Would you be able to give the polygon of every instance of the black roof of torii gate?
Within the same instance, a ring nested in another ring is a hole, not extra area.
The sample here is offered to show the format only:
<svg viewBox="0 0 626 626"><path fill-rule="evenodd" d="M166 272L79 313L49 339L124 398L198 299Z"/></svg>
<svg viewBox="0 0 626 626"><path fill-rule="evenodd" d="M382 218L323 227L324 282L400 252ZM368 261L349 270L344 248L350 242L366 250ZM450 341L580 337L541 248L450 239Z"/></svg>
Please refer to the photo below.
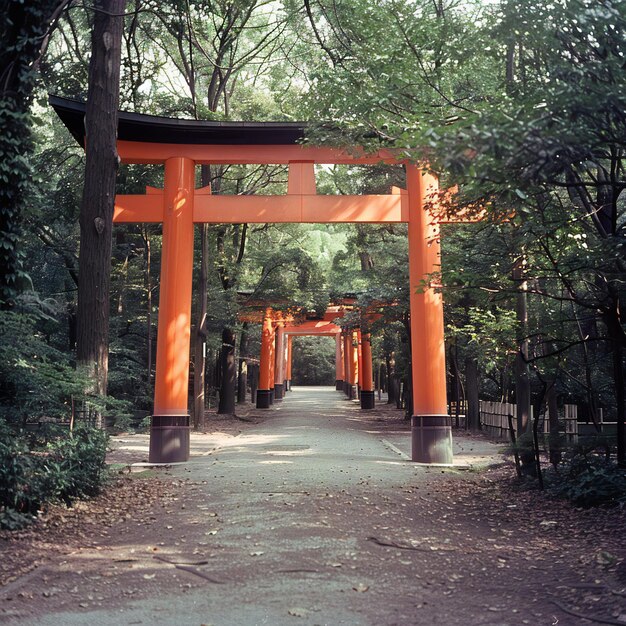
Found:
<svg viewBox="0 0 626 626"><path fill-rule="evenodd" d="M118 115L118 140L154 143L185 144L240 145L288 145L300 143L305 137L306 123L300 122L200 121L196 120L172 118L120 111ZM84 126L85 103L52 95L49 95L49 102L72 135L80 145L84 146L85 124Z"/></svg>

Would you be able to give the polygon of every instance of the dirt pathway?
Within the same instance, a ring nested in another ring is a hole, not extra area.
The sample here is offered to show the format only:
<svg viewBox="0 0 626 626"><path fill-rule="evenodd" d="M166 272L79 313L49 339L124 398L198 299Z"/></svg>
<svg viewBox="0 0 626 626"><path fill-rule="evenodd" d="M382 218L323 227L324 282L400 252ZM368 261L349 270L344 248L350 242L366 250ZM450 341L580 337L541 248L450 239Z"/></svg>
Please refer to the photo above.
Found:
<svg viewBox="0 0 626 626"><path fill-rule="evenodd" d="M74 542L70 553L55 557L0 590L2 602L1 622L18 624L213 624L217 626L346 624L353 625L543 625L591 623L563 611L600 615L619 623L626 618L626 610L621 607L626 585L623 542L620 550L616 536L624 536L623 519L615 512L581 512L531 493L511 494L499 486L505 468L477 473L418 467L403 459L409 440L403 423L375 412L366 414L328 387L293 391L262 423L245 426L240 434L223 432L198 437L190 463L158 471L163 498L128 510ZM477 439L459 439L460 458L480 463L500 460L496 447ZM123 438L118 455L142 457L145 438ZM140 487L147 479L129 477L128 484Z"/></svg>

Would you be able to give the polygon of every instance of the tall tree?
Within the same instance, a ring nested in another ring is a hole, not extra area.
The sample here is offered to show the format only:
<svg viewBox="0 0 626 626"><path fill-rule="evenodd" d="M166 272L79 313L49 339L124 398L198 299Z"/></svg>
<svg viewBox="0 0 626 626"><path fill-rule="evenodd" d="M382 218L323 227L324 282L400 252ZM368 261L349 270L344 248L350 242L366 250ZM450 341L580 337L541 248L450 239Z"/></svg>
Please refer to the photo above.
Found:
<svg viewBox="0 0 626 626"><path fill-rule="evenodd" d="M85 145L86 153L85 180L81 205L77 333L77 363L85 369L91 384L90 392L100 396L106 395L108 368L108 349L109 297L113 215L116 177L119 161L116 145L120 74L121 46L126 0L97 0L94 4L94 18L92 34L92 51L89 69L89 82L85 121L86 136Z"/></svg>

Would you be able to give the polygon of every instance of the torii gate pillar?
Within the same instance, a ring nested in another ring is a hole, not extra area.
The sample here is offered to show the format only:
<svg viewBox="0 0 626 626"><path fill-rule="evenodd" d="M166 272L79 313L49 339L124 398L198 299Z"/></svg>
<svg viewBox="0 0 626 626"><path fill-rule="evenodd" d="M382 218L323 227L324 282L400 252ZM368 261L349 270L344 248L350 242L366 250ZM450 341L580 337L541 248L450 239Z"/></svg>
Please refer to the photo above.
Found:
<svg viewBox="0 0 626 626"><path fill-rule="evenodd" d="M291 391L292 369L292 357L293 337L290 335L288 335L287 343L286 360L286 372L285 391Z"/></svg>
<svg viewBox="0 0 626 626"><path fill-rule="evenodd" d="M336 354L335 358L336 370L336 390L342 391L344 386L344 369L343 337L341 333L337 333L335 337L336 345Z"/></svg>
<svg viewBox="0 0 626 626"><path fill-rule="evenodd" d="M285 356L284 335L284 324L279 321L276 330L274 366L274 396L275 400L282 400L284 396L284 381L285 377L284 372L284 360Z"/></svg>
<svg viewBox="0 0 626 626"><path fill-rule="evenodd" d="M273 331L272 324L271 310L269 308L265 313L262 330L259 378L259 382L257 392L256 407L260 409L266 409L270 407L271 401L271 390L273 387L273 382L271 379L271 373L270 362L272 354Z"/></svg>
<svg viewBox="0 0 626 626"><path fill-rule="evenodd" d="M452 449L451 420L447 410L443 306L442 295L432 286L430 276L439 270L440 260L439 226L433 218L431 212L424 209L424 198L437 190L437 180L432 176L423 173L413 164L407 164L406 169L409 210L408 232L409 256L413 402L412 431L412 460L423 463L452 464Z"/></svg>
<svg viewBox="0 0 626 626"><path fill-rule="evenodd" d="M149 458L150 463L167 463L188 461L190 434L188 402L189 356L194 234L193 215L193 206L195 179L194 160L176 156L165 161L165 179L163 199L163 227L160 294L158 320L157 355L155 382L154 410L151 422Z"/></svg>
<svg viewBox="0 0 626 626"><path fill-rule="evenodd" d="M362 333L361 338L362 362L361 369L362 375L360 375L361 381L361 385L360 400L362 409L371 409L375 408L375 394L373 381L371 339L370 333Z"/></svg>

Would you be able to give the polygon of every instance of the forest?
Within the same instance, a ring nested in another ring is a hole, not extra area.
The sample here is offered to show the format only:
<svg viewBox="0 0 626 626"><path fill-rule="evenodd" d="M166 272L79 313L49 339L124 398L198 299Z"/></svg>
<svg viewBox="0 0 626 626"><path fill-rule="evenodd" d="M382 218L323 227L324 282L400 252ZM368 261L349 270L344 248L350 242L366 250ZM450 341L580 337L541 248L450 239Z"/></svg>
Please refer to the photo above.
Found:
<svg viewBox="0 0 626 626"><path fill-rule="evenodd" d="M534 473L533 425L544 412L551 428L544 446L555 469L576 457L579 469L604 478L613 500L623 498L625 449L626 250L626 4L618 0L172 0L36 0L27 3L5 0L2 5L0 128L0 456L2 521L7 528L38 509L36 494L25 494L16 476L32 476L39 457L24 460L26 450L50 445L59 469L84 448L98 451L88 474L39 485L64 500L97 492L106 441L84 424L100 425L113 415L118 427L139 428L152 409L162 232L160 224L111 224L114 193L143 193L147 186L163 188L162 167L118 164L115 151L116 110L182 119L306 122L310 143L392 150L438 175L442 189L451 189L442 210L476 217L472 223L441 226L442 270L434 277L444 298L449 403L466 406L464 428L480 430L480 400L516 403L522 466ZM241 315L255 301L314 315L347 295L357 300L356 310L386 303L372 329L374 370L390 401L411 418L408 253L406 224L241 224L197 225L195 233L191 351L190 408L194 428L203 428L210 408L230 415L247 401L259 356L261 327ZM197 187L210 185L213 194L285 194L287 167L231 165L198 167ZM402 167L381 165L316 167L319 194L389 193L390 186L406 187ZM333 384L334 344L313 339L297 339L294 384ZM87 157L49 105L49 95L87 102ZM560 411L572 403L597 432L581 450L567 448ZM224 344L233 345L240 386L222 371ZM76 438L53 437L54 426L76 421ZM601 420L614 426L603 434Z"/></svg>

